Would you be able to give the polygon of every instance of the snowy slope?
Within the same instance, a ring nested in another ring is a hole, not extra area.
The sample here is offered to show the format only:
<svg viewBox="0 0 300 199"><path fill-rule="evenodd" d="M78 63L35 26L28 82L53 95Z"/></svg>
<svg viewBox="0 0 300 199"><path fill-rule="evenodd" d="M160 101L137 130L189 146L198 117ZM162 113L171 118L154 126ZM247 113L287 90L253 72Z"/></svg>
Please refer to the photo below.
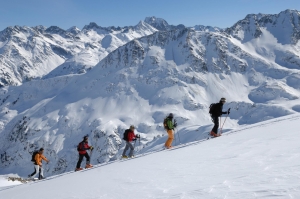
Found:
<svg viewBox="0 0 300 199"><path fill-rule="evenodd" d="M0 191L1 198L11 199L16 198L29 199L42 197L46 199L59 198L107 198L111 199L130 198L216 198L244 199L257 198L300 198L300 188L298 184L300 173L299 160L300 156L298 140L298 130L300 114L272 120L238 129L228 133L219 138L191 144L175 150L163 151L146 155L127 161L120 161L110 164L98 165L93 169L69 173L59 176L54 176L45 180L23 185Z"/></svg>
<svg viewBox="0 0 300 199"><path fill-rule="evenodd" d="M268 39L258 38L244 44L238 40L218 32L213 33L188 29L160 32L132 41L112 52L89 72L83 75L71 75L28 82L18 87L12 87L2 88L0 92L1 106L1 135L0 146L1 162L0 166L2 174L17 172L21 175L25 175L31 172L30 153L40 147L46 148L46 155L51 161L46 170L46 175L53 175L73 170L77 157L76 146L84 134L88 134L92 137L91 142L96 148L92 163L100 163L115 159L119 156L122 149L121 139L123 131L131 124L137 125L137 132L142 134L142 144L145 145L165 134L162 125L163 118L170 112L174 112L179 124L179 131L183 132L192 125L197 125L200 132L207 133L211 127L211 121L207 111L210 103L218 101L221 97L225 96L229 102L224 108L232 107L232 112L226 128L232 128L238 125L250 124L298 112L299 96L299 70L294 67L284 67L277 64L273 56L269 57L254 49L265 48L270 52L289 49L297 54L297 49L292 45L285 45L283 49L280 43L268 42L272 35L266 31L264 36Z"/></svg>
<svg viewBox="0 0 300 199"><path fill-rule="evenodd" d="M101 40L111 52L86 73L70 75L72 68L65 73L53 70L51 74L58 72L56 77L34 80L24 83L20 86L9 86L0 89L0 174L15 173L25 176L32 172L32 165L29 154L40 147L46 148L46 155L51 161L45 172L47 176L54 175L74 170L77 159L76 146L85 134L91 135L91 143L95 148L92 163L96 164L114 160L119 157L124 145L121 141L122 133L131 124L137 125L137 133L142 134L142 142L139 149L150 150L163 142L160 138L165 135L162 125L163 118L170 112L174 113L179 125L179 133L183 134L182 141L188 142L204 138L213 126L207 110L211 102L216 102L223 96L229 100L223 109L233 108L226 125L226 129L235 128L239 125L251 124L299 112L300 94L299 58L300 43L282 44L270 29L260 27L261 35L246 42L223 31L198 30L190 28L168 30L152 33L153 27L143 21L134 27L126 27L130 34L139 35L146 33L151 35L145 36L131 41L113 50L110 41L117 41L117 36L124 36L124 30L115 27L103 28L93 23L80 31L74 27L65 32L57 27L48 28L36 27L40 31L44 31L53 37L56 42L62 42L72 34L81 34L85 41L91 38ZM195 137L186 136L189 131L201 132ZM110 34L107 38L108 43L100 39L101 34ZM79 59L85 61L84 56L77 54ZM258 15L257 20L263 19L263 15ZM291 15L287 12L286 17Z"/></svg>

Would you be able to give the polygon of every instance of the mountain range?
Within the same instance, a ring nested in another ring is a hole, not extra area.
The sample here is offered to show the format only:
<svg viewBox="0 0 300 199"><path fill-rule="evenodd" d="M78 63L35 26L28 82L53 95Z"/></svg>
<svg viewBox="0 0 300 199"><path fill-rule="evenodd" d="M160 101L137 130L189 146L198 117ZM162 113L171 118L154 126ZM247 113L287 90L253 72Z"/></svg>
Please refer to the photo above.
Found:
<svg viewBox="0 0 300 199"><path fill-rule="evenodd" d="M225 29L199 25L191 27L169 25L165 20L149 16L135 26L121 27L102 27L92 22L81 30L75 27L65 30L55 26L47 28L42 26L34 27L8 27L0 33L1 73L0 106L0 173L8 173L17 172L21 175L29 174L32 169L30 154L40 147L45 147L45 155L51 160L45 172L48 176L73 170L78 157L76 147L84 135L90 135L90 144L95 147L91 164L106 162L117 159L120 155L124 146L122 139L124 130L132 124L136 125L136 133L141 134L141 142L137 149L138 152L150 147L155 148L167 138L161 122L170 111L175 115L178 125L178 135L189 142L189 133L199 133L192 138L204 139L212 127L208 109L210 103L216 102L222 97L227 97L227 102L224 109L232 109L224 127L224 132L242 125L246 125L299 112L300 92L300 42L300 13L295 10L287 10L274 15L262 14L250 14L230 27Z"/></svg>

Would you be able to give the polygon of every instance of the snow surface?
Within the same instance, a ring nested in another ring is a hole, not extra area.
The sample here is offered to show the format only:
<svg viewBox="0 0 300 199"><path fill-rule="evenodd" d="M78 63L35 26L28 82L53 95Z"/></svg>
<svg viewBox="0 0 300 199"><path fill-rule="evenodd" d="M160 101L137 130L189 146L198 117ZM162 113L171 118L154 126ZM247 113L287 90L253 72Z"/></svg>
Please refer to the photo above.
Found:
<svg viewBox="0 0 300 199"><path fill-rule="evenodd" d="M292 22L299 13L294 11L287 11L276 15L250 15L229 29L223 30L206 27L180 28L169 26L167 31L159 31L143 20L135 26L103 28L92 22L81 30L75 27L66 31L54 26L47 28L41 26L32 28L15 26L8 28L0 34L0 44L8 55L17 55L12 57L6 56L1 58L15 62L7 69L20 71L14 63L23 63L22 55L35 58L37 64L46 63L47 67L33 67L41 75L50 71L49 67L64 62L41 79L21 81L24 76L18 76L19 86L0 87L0 174L17 173L24 178L34 170L30 160L32 151L44 146L46 157L51 160L45 167L45 176L51 176L74 170L78 156L76 146L85 134L89 134L91 143L95 148L93 154L92 165L112 161L119 157L124 147L121 137L124 131L131 124L136 125L136 132L142 135L141 145L136 149L143 153L158 147L167 138L162 126L163 119L168 113L173 112L178 122L178 131L182 136L182 143L203 139L212 128L212 123L208 111L209 104L218 102L221 97L226 97L228 102L223 109L231 108L231 113L226 124L226 130L236 128L240 125L251 124L300 112L300 89L299 60L300 44L297 36L298 26L290 24L282 33L285 39L279 38L276 31ZM275 23L276 30L269 27L270 20ZM27 73L38 74L26 66ZM33 41L32 49L23 49ZM14 76L4 71L8 80ZM198 133L190 138L189 132ZM160 18L154 24L162 24ZM281 22L286 19L284 24L276 22Z"/></svg>
<svg viewBox="0 0 300 199"><path fill-rule="evenodd" d="M172 150L165 150L155 153L147 153L130 160L112 162L95 166L93 169L67 173L36 182L29 183L0 191L0 198L13 199L19 198L26 199L40 198L49 199L58 198L62 199L71 198L82 198L86 199L101 198L117 199L126 198L138 199L143 198L180 198L184 199L197 198L231 199L274 198L300 198L300 188L299 184L300 172L300 148L298 139L299 135L298 131L300 118L299 114L292 115L256 124L249 125L227 132L219 138L194 142L176 147ZM194 137L196 135L191 131L186 133Z"/></svg>
<svg viewBox="0 0 300 199"><path fill-rule="evenodd" d="M12 174L8 175L0 175L0 190L3 189L7 189L5 188L9 187L22 184L21 182L17 181L8 181L8 177L18 177L18 175L17 174L13 175Z"/></svg>

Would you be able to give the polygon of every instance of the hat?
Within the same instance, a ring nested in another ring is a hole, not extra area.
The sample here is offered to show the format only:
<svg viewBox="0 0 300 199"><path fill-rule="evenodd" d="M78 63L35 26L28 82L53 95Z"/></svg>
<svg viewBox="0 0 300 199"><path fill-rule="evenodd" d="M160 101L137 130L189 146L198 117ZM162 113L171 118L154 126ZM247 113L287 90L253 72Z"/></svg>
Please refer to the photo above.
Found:
<svg viewBox="0 0 300 199"><path fill-rule="evenodd" d="M83 137L85 141L86 140L88 139L88 135L87 135Z"/></svg>
<svg viewBox="0 0 300 199"><path fill-rule="evenodd" d="M223 98L223 96L220 100L220 102L226 102L226 98Z"/></svg>
<svg viewBox="0 0 300 199"><path fill-rule="evenodd" d="M174 116L173 113L170 113L168 117L171 118L175 117Z"/></svg>
<svg viewBox="0 0 300 199"><path fill-rule="evenodd" d="M43 151L44 149L45 148L40 148L39 151Z"/></svg>

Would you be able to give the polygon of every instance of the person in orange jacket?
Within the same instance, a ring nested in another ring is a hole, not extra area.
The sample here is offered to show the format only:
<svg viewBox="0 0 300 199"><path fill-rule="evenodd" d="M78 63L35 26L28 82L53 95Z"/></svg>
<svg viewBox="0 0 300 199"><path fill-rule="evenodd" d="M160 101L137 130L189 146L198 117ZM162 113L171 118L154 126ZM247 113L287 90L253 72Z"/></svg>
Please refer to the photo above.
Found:
<svg viewBox="0 0 300 199"><path fill-rule="evenodd" d="M48 164L49 160L43 155L44 150L45 149L41 148L40 149L36 155L35 154L34 161L35 159L34 165L35 171L30 175L29 176L30 178L34 178L39 171L39 176L38 178L39 180L44 179L42 164L42 160L46 161Z"/></svg>

